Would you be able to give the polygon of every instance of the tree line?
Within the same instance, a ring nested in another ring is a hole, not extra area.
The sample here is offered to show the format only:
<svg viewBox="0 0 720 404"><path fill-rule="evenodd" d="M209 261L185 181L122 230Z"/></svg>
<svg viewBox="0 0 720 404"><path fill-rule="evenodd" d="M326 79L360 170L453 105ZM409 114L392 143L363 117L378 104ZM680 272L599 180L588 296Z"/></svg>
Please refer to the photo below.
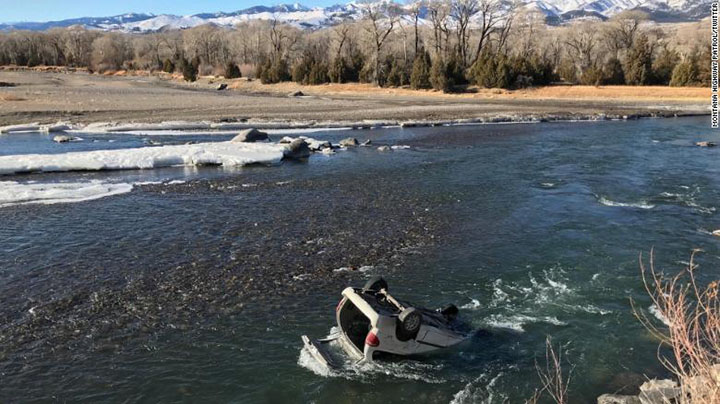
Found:
<svg viewBox="0 0 720 404"><path fill-rule="evenodd" d="M74 27L44 31L14 31L0 34L0 65L36 66L41 65L82 67L99 72L133 69L182 73L185 80L194 81L200 75L219 75L234 79L246 74L267 83L293 81L308 85L355 82L373 83L379 86L409 86L416 89L434 89L448 92L461 90L471 84L488 88L519 88L545 85L560 81L573 84L600 85L618 84L691 86L708 85L710 80L710 45L700 23L665 25L653 23L640 11L623 12L606 21L584 20L560 26L548 26L542 14L498 0L428 0L401 5L387 2L361 4L363 17L318 30L303 30L274 19L245 22L231 28L208 24L190 29L141 34L107 33Z"/></svg>

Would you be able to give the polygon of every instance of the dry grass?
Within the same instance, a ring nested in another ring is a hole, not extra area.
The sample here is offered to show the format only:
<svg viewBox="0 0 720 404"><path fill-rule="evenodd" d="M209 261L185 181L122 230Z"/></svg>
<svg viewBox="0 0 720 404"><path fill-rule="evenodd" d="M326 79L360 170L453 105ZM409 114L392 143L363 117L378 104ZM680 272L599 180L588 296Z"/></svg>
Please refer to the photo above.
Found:
<svg viewBox="0 0 720 404"><path fill-rule="evenodd" d="M4 94L0 93L0 101L12 102L21 101L26 101L26 99L12 94Z"/></svg>
<svg viewBox="0 0 720 404"><path fill-rule="evenodd" d="M659 326L633 304L634 313L646 328L665 345L671 348L673 357L658 356L663 365L675 375L680 383L682 391L681 404L720 404L720 300L718 296L718 281L713 281L704 287L700 286L695 274L697 268L694 264L694 251L687 269L671 277L667 277L655 270L652 251L648 269L640 256L640 264L643 282L646 290L664 321L667 327Z"/></svg>
<svg viewBox="0 0 720 404"><path fill-rule="evenodd" d="M517 90L489 89L470 87L466 93L448 94L432 90L414 90L407 88L379 88L371 84L352 83L340 84L328 84L313 86L306 86L291 82L265 85L256 80L239 79L232 82L229 88L252 92L259 92L284 94L296 91L300 91L310 95L350 95L363 96L392 95L470 99L559 99L596 100L600 99L615 100L628 100L689 101L704 102L710 98L710 88L692 87L645 86L641 87L629 86L598 86L560 85Z"/></svg>
<svg viewBox="0 0 720 404"><path fill-rule="evenodd" d="M568 397L568 388L572 377L573 367L565 374L563 367L562 347L559 345L556 352L549 336L546 340L545 365L541 366L536 362L535 367L542 387L535 390L533 396L528 399L525 404L537 404L544 395L548 395L552 402L559 404L565 404L569 402Z"/></svg>

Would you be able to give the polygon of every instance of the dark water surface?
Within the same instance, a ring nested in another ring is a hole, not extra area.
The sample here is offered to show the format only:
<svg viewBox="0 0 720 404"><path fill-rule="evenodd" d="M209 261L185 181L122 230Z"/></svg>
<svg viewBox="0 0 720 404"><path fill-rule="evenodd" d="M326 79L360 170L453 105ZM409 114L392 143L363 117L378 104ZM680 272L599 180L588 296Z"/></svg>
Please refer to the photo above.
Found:
<svg viewBox="0 0 720 404"><path fill-rule="evenodd" d="M681 270L695 247L705 250L697 258L704 280L720 276L720 240L709 233L720 227L720 150L692 146L696 140L720 140L704 117L623 122L567 123L390 129L312 134L335 141L346 136L372 139L375 144L408 145L412 148L381 154L373 146L327 156L314 155L308 163L229 170L210 168L104 173L49 174L0 179L18 181L42 179L131 181L185 179L187 183L138 186L130 193L82 203L14 206L0 209L0 402L57 401L300 403L402 402L421 403L523 402L538 385L534 360L542 360L546 335L562 346L575 370L571 393L573 403L592 403L600 393L630 390L645 377L665 376L655 357L657 345L633 317L628 298L649 309L639 276L638 255L655 247L657 266L667 271ZM396 295L432 306L454 301L478 332L460 347L422 359L400 360L331 373L321 372L301 349L300 335L326 336L334 324L334 308L344 285L361 284L373 273L383 273ZM0 137L0 154L67 152L39 134ZM86 141L71 144L75 150L145 146L142 135L82 136ZM226 135L152 136L152 141L167 144L228 139ZM360 271L333 271L342 267L368 267Z"/></svg>

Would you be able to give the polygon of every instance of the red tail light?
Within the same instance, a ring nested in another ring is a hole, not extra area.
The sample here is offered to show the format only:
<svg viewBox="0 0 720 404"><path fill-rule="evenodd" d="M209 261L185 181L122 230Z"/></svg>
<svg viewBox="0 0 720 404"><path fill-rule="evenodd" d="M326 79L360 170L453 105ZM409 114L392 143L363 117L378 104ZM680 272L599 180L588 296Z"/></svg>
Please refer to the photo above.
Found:
<svg viewBox="0 0 720 404"><path fill-rule="evenodd" d="M367 335L365 340L365 344L372 347L376 347L379 346L380 342L377 336L371 331Z"/></svg>
<svg viewBox="0 0 720 404"><path fill-rule="evenodd" d="M336 307L336 312L339 311L345 301L345 298L341 299L341 300Z"/></svg>

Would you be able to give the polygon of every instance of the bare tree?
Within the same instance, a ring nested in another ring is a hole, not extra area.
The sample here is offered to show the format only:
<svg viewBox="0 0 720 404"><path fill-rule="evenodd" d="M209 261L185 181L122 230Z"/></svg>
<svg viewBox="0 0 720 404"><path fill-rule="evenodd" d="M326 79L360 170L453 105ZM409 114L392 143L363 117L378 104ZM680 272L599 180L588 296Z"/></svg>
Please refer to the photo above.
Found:
<svg viewBox="0 0 720 404"><path fill-rule="evenodd" d="M89 66L92 50L93 41L100 35L98 33L92 32L80 27L71 27L66 32L64 43L65 45L65 54L71 66Z"/></svg>
<svg viewBox="0 0 720 404"><path fill-rule="evenodd" d="M422 11L426 6L426 0L420 0L416 1L412 0L408 0L409 2L409 16L411 20L413 25L414 35L414 55L418 54L420 47L419 25L420 15Z"/></svg>
<svg viewBox="0 0 720 404"><path fill-rule="evenodd" d="M480 18L480 26L478 32L478 42L475 54L471 64L474 64L479 58L491 35L501 21L502 5L501 0L480 0L477 4L477 12ZM500 38L501 39L498 48L502 47L507 39L507 35L510 31L512 17L506 19L505 27Z"/></svg>
<svg viewBox="0 0 720 404"><path fill-rule="evenodd" d="M125 62L132 58L132 48L126 37L120 34L110 33L97 38L92 45L92 66L97 70L101 71L117 69L121 68Z"/></svg>
<svg viewBox="0 0 720 404"><path fill-rule="evenodd" d="M450 7L449 3L443 0L430 0L427 6L430 20L433 27L433 36L435 53L438 55L445 54L447 51L450 32L449 24L450 14Z"/></svg>
<svg viewBox="0 0 720 404"><path fill-rule="evenodd" d="M576 26L569 31L564 43L567 47L568 52L573 59L580 72L591 67L595 67L598 56L596 50L598 43L598 37L597 30L594 24L588 22Z"/></svg>
<svg viewBox="0 0 720 404"><path fill-rule="evenodd" d="M630 48L634 43L638 33L640 26L643 21L648 19L648 14L641 11L627 11L616 15L605 26L603 34L608 49L615 53L615 57L619 58L622 51Z"/></svg>
<svg viewBox="0 0 720 404"><path fill-rule="evenodd" d="M376 84L380 84L381 63L380 56L383 46L388 37L393 31L398 19L396 11L394 6L388 3L363 3L363 13L366 21L365 28L372 38L372 42L374 54L375 69L373 73L373 79Z"/></svg>
<svg viewBox="0 0 720 404"><path fill-rule="evenodd" d="M467 66L468 46L470 33L469 32L469 26L471 17L479 11L480 4L478 0L452 0L451 7L451 16L455 22L457 45L457 53L463 66Z"/></svg>

